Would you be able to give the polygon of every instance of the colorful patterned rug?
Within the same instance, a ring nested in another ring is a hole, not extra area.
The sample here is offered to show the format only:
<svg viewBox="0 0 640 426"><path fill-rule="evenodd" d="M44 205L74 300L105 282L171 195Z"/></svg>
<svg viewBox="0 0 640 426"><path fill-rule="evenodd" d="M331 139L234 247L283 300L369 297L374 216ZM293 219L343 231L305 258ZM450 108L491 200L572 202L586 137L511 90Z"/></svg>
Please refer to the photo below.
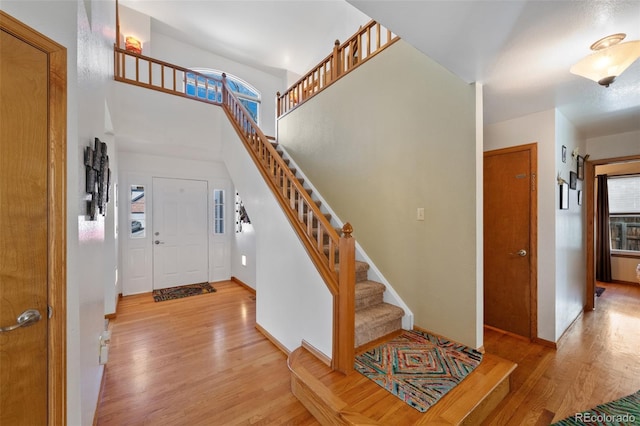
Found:
<svg viewBox="0 0 640 426"><path fill-rule="evenodd" d="M423 332L405 330L401 335L377 347L356 356L355 369L420 412L426 411L477 367L482 359L482 354L474 349Z"/></svg>
<svg viewBox="0 0 640 426"><path fill-rule="evenodd" d="M155 302L170 300L191 296L215 292L216 290L207 282L200 283L168 288L163 289L153 290L153 297Z"/></svg>
<svg viewBox="0 0 640 426"><path fill-rule="evenodd" d="M600 425L604 426L640 424L640 389L638 392L608 403L602 404L588 411L580 412L553 425L554 426Z"/></svg>

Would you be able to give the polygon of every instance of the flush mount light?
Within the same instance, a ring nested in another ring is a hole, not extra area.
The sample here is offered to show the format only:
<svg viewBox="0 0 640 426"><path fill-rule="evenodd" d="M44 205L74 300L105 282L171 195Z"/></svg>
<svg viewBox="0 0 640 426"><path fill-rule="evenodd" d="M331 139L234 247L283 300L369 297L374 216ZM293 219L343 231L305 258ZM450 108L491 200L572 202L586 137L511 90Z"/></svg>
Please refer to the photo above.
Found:
<svg viewBox="0 0 640 426"><path fill-rule="evenodd" d="M570 69L571 73L590 79L606 87L607 87L624 71L636 60L640 57L640 41L632 41L620 43L627 35L623 33L618 33L603 38L593 43L590 48L595 52L573 65Z"/></svg>

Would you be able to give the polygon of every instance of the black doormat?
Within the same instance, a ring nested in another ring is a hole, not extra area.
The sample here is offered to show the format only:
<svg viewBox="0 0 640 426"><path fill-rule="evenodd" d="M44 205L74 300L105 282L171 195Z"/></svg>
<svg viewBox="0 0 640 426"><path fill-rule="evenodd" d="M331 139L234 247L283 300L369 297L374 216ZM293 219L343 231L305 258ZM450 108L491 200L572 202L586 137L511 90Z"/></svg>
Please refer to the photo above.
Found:
<svg viewBox="0 0 640 426"><path fill-rule="evenodd" d="M596 296L599 297L602 295L602 294L606 289L603 287L596 286L595 291Z"/></svg>

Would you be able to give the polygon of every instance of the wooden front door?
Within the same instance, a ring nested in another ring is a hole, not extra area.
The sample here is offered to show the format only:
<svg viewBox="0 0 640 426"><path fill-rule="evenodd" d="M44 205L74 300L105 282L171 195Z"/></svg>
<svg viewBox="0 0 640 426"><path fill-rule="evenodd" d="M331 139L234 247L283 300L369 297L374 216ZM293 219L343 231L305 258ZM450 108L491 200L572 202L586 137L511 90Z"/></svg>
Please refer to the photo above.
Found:
<svg viewBox="0 0 640 426"><path fill-rule="evenodd" d="M537 337L537 298L535 277L536 265L536 156L536 144L522 146L487 152L484 155L484 310L485 324L497 328L530 338Z"/></svg>
<svg viewBox="0 0 640 426"><path fill-rule="evenodd" d="M66 84L65 80L66 56L64 49L2 12L0 16L0 277L0 405L0 424L33 425L64 424L64 330L66 313L64 307L65 281L65 170L64 157L66 118Z"/></svg>

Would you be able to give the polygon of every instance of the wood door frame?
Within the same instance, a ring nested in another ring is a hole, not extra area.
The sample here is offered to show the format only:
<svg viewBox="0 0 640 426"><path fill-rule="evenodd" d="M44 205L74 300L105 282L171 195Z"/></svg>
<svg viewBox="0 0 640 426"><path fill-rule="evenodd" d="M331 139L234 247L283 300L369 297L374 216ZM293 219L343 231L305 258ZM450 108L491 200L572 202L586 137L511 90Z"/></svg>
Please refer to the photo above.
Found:
<svg viewBox="0 0 640 426"><path fill-rule="evenodd" d="M48 88L48 187L47 191L48 205L48 305L53 309L48 324L48 340L47 344L48 362L48 406L47 411L48 425L66 425L66 241L66 190L67 72L67 53L66 48L0 10L0 29L31 45L47 54L49 65Z"/></svg>
<svg viewBox="0 0 640 426"><path fill-rule="evenodd" d="M586 248L586 302L584 310L587 311L596 309L594 301L596 281L595 276L595 201L595 166L634 160L640 160L640 155L629 156L585 161L585 179L584 183L586 210L586 236L585 240Z"/></svg>
<svg viewBox="0 0 640 426"><path fill-rule="evenodd" d="M530 272L529 276L530 290L530 340L535 341L538 339L538 331L537 298L538 294L537 281L537 269L538 265L537 258L537 239L538 231L537 226L538 222L537 215L538 195L537 184L537 142L483 152L483 157L506 154L523 151L528 151L530 155L531 188L530 195L530 209L529 244Z"/></svg>

